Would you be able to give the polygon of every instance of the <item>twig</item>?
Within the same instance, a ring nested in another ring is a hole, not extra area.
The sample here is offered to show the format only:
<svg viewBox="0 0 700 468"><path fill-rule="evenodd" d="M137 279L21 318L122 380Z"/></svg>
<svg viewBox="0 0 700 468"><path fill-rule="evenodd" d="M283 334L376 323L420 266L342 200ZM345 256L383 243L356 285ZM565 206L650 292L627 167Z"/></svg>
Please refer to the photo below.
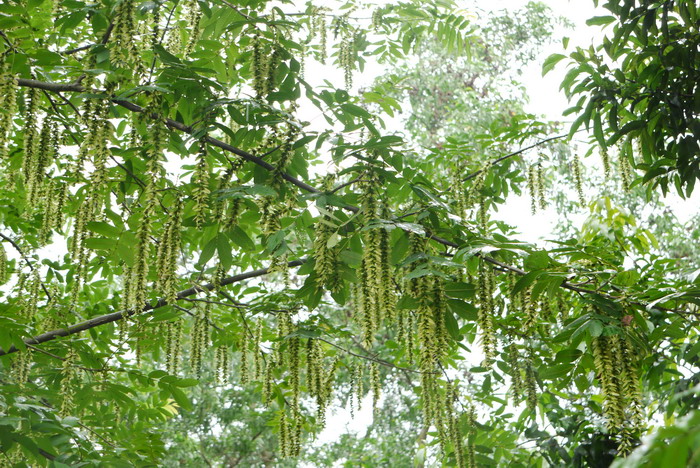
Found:
<svg viewBox="0 0 700 468"><path fill-rule="evenodd" d="M523 153L531 149L551 141L567 137L569 134L563 134L561 135L553 136L539 141L527 147L518 150L500 157L492 161L491 161L490 165L493 165L515 156ZM462 179L462 181L466 181L471 179L477 176L482 173L485 169L481 169L469 174Z"/></svg>
<svg viewBox="0 0 700 468"><path fill-rule="evenodd" d="M35 271L35 268L33 264L24 253L18 244L13 240L0 232L0 238L1 238L11 244L16 251L17 251L28 266L32 271ZM52 296L43 281L40 281L40 284L49 301L53 300Z"/></svg>

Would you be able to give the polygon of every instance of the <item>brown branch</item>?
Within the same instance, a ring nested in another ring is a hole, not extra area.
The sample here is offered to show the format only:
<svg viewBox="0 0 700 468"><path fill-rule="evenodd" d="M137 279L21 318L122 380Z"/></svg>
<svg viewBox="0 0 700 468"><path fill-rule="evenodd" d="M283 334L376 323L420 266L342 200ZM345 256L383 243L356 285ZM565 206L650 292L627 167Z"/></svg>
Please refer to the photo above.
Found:
<svg viewBox="0 0 700 468"><path fill-rule="evenodd" d="M57 338L69 336L109 323L116 322L134 315L152 311L168 305L166 298L161 298L154 304L149 304L145 306L139 311L120 311L96 317L72 326L47 332L24 340L25 345L34 345L51 341ZM269 269L265 268L227 277L220 281L219 286L225 286L252 278L266 275ZM210 291L216 289L217 285L211 283L200 286L197 286L189 288L178 293L177 301L204 291ZM14 353L20 350L13 345L7 350L0 349L0 356ZM305 263L306 259L301 259L288 262L288 267L294 267L299 266Z"/></svg>

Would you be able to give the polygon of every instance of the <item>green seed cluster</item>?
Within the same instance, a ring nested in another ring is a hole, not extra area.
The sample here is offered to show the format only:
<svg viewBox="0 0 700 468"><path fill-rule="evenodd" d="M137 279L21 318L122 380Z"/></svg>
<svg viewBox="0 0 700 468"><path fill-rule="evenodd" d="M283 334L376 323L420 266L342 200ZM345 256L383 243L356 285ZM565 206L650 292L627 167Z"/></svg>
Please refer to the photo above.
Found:
<svg viewBox="0 0 700 468"><path fill-rule="evenodd" d="M529 347L527 355L527 361L525 367L525 383L526 405L528 409L532 412L534 419L534 415L537 409L538 400L537 387L534 364L534 357L532 349Z"/></svg>
<svg viewBox="0 0 700 468"><path fill-rule="evenodd" d="M532 214L535 214L537 211L537 196L539 191L538 184L538 171L536 165L531 165L528 170L528 176L527 183L529 194L530 192L531 210Z"/></svg>
<svg viewBox="0 0 700 468"><path fill-rule="evenodd" d="M510 369L511 385L511 389L513 397L513 402L514 404L518 402L523 394L523 386L522 371L520 363L518 347L515 343L511 343L508 347L507 351L508 353L507 358Z"/></svg>
<svg viewBox="0 0 700 468"><path fill-rule="evenodd" d="M378 416L379 409L378 404L381 394L381 379L379 367L378 363L374 361L370 363L370 381L371 385L372 395L373 410L375 417Z"/></svg>
<svg viewBox="0 0 700 468"><path fill-rule="evenodd" d="M481 340L483 351L485 356L484 363L485 366L490 366L495 356L496 340L493 322L493 318L495 311L495 307L493 297L495 287L494 270L484 263L485 262L480 260L478 274L478 295L480 303L477 320L482 333Z"/></svg>
<svg viewBox="0 0 700 468"><path fill-rule="evenodd" d="M572 165L574 181L576 192L578 197L579 203L583 208L586 204L583 191L582 170L581 162L578 154L575 153Z"/></svg>
<svg viewBox="0 0 700 468"><path fill-rule="evenodd" d="M340 284L340 279L338 275L338 262L339 250L335 245L337 237L336 229L333 223L330 215L325 215L316 223L315 230L315 236L313 244L314 260L314 270L318 278L318 284L328 290L333 291L337 289Z"/></svg>
<svg viewBox="0 0 700 468"><path fill-rule="evenodd" d="M531 335L537 325L539 317L539 312L537 302L531 299L532 290L532 286L524 292L522 301L524 321L523 322L523 330L527 335Z"/></svg>
<svg viewBox="0 0 700 468"><path fill-rule="evenodd" d="M362 324L364 344L369 347L384 316L391 320L395 319L395 309L394 276L390 261L389 231L382 228L371 228L364 231L364 247L360 276L360 319ZM378 218L386 217L386 207L381 201L382 182L374 170L370 169L366 172L362 186L362 209L363 219L365 224Z"/></svg>
<svg viewBox="0 0 700 468"><path fill-rule="evenodd" d="M166 323L166 369L169 374L174 375L178 374L179 365L182 352L182 343L183 325L181 320L174 320L176 321Z"/></svg>
<svg viewBox="0 0 700 468"><path fill-rule="evenodd" d="M84 141L81 145L75 165L71 170L72 176L76 176L80 171L85 160L89 155L93 156L92 160L93 170L86 185L85 195L75 216L73 237L70 247L71 258L76 268L71 291L72 302L71 307L75 305L86 271L88 259L88 251L85 244L88 235L87 224L92 221L96 221L102 212L102 207L105 202L105 197L107 174L106 162L111 154L108 144L111 136L111 128L107 118L109 107L109 101L103 101L99 103L94 103L86 110L92 114L93 119L87 123L87 129ZM113 89L113 84L107 84L107 91L109 95Z"/></svg>
<svg viewBox="0 0 700 468"><path fill-rule="evenodd" d="M71 347L63 363L62 372L61 389L60 393L63 398L59 413L60 417L66 417L71 415L75 408L75 398L76 388L78 384L78 375L76 365L77 355Z"/></svg>
<svg viewBox="0 0 700 468"><path fill-rule="evenodd" d="M182 224L183 204L180 198L176 197L174 204L169 214L169 218L164 226L157 253L157 287L162 292L163 296L168 303L174 303L177 299L177 274L178 258L181 246L181 237L180 233Z"/></svg>
<svg viewBox="0 0 700 468"><path fill-rule="evenodd" d="M10 276L10 272L9 271L7 253L2 243L0 241L0 285L5 284L8 280Z"/></svg>
<svg viewBox="0 0 700 468"><path fill-rule="evenodd" d="M25 352L19 353L13 360L11 370L13 377L18 386L23 387L28 383L31 369L32 359L32 354L28 348Z"/></svg>
<svg viewBox="0 0 700 468"><path fill-rule="evenodd" d="M228 348L225 346L219 346L216 348L215 357L216 379L216 383L227 383L228 379L229 369L229 357Z"/></svg>
<svg viewBox="0 0 700 468"><path fill-rule="evenodd" d="M382 9L380 8L376 8L373 12L371 18L371 28L375 33L379 33L380 32L382 17Z"/></svg>
<svg viewBox="0 0 700 468"><path fill-rule="evenodd" d="M191 333L190 365L196 377L200 379L202 367L202 358L204 353L208 349L210 341L210 321L211 303L205 303L203 307L198 307Z"/></svg>
<svg viewBox="0 0 700 468"><path fill-rule="evenodd" d="M197 159L195 169L192 178L192 197L194 201L194 220L198 229L200 230L206 219L206 212L208 204L210 191L209 186L209 181L210 177L209 170L209 165L207 159L207 147L206 142L202 139L199 144L199 151L197 155Z"/></svg>
<svg viewBox="0 0 700 468"><path fill-rule="evenodd" d="M624 333L619 335L601 336L594 338L592 342L592 352L597 376L600 382L601 390L604 400L604 413L609 431L619 436L620 450L624 452L631 450L631 433L638 432L643 427L644 411L639 377L636 363L637 359L628 335Z"/></svg>
<svg viewBox="0 0 700 468"><path fill-rule="evenodd" d="M153 222L157 202L153 170L154 160L150 160L149 179L143 191L143 208L136 236L137 241L134 264L128 273L129 277L127 283L128 287L125 292L125 309L134 312L140 312L147 303L148 295L148 276L151 260Z"/></svg>
<svg viewBox="0 0 700 468"><path fill-rule="evenodd" d="M477 468L475 450L476 428L476 411L473 405L470 405L468 412L468 423L469 429L468 433L467 456L467 468Z"/></svg>
<svg viewBox="0 0 700 468"><path fill-rule="evenodd" d="M339 57L339 63L344 72L345 88L348 90L352 88L353 80L353 71L355 64L355 42L354 33L350 27L346 27L340 44Z"/></svg>
<svg viewBox="0 0 700 468"><path fill-rule="evenodd" d="M460 165L454 168L452 171L450 183L450 191L455 201L455 209L456 215L463 219L466 219L469 202L466 191L463 185L462 179L464 167Z"/></svg>
<svg viewBox="0 0 700 468"><path fill-rule="evenodd" d="M127 69L134 71L135 76L139 76L143 70L143 65L141 59L141 54L136 42L134 33L137 29L136 14L136 4L135 0L122 0L117 5L115 9L113 23L114 26L111 37L110 60L115 67Z"/></svg>
<svg viewBox="0 0 700 468"><path fill-rule="evenodd" d="M187 20L187 29L189 32L189 36L188 41L183 51L183 54L185 58L189 57L192 53L199 39L201 32L201 21L203 13L197 0L189 0L186 6L187 10L186 22Z"/></svg>
<svg viewBox="0 0 700 468"><path fill-rule="evenodd" d="M629 140L626 145L622 145L618 153L618 166L621 177L623 190L627 193L630 191L633 178L633 170L630 161L632 157L631 149L632 145Z"/></svg>
<svg viewBox="0 0 700 468"><path fill-rule="evenodd" d="M6 160L8 153L7 145L11 136L13 128L13 118L17 109L17 95L18 85L17 76L12 72L10 63L4 61L4 57L2 57L3 62L0 68L0 160Z"/></svg>
<svg viewBox="0 0 700 468"><path fill-rule="evenodd" d="M319 36L319 54L318 59L321 64L325 64L327 59L327 28L326 21L324 15L326 8L319 8L314 10L312 22L313 20L314 28L318 32Z"/></svg>
<svg viewBox="0 0 700 468"><path fill-rule="evenodd" d="M611 171L611 166L609 153L607 148L601 148L600 152L602 164L603 164L604 175L606 180L609 179Z"/></svg>
<svg viewBox="0 0 700 468"><path fill-rule="evenodd" d="M24 156L22 162L22 173L26 184L31 184L34 180L39 178L38 174L33 173L34 166L38 159L39 141L38 116L41 97L40 90L32 87L28 92L28 101L26 105L25 118L25 124L23 129L24 141Z"/></svg>

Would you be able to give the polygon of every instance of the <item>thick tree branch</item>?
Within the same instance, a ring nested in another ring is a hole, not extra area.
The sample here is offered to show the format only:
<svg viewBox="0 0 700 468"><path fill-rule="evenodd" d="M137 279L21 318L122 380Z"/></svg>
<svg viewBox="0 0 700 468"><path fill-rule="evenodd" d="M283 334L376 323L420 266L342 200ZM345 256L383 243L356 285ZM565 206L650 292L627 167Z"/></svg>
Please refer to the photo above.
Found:
<svg viewBox="0 0 700 468"><path fill-rule="evenodd" d="M25 344L30 345L34 345L48 342L60 337L64 337L76 334L108 323L112 323L137 314L137 312L131 311L119 311L113 313L107 314L90 319L70 327L50 331L34 337L24 340ZM219 285L224 286L252 278L262 276L268 273L268 268L265 268L227 277L220 281ZM192 287L178 293L177 298L179 300L196 294L200 292L210 291L218 287L213 283ZM155 310L168 305L167 299L161 298L154 304L149 304L139 311L139 314ZM294 267L299 266L305 263L306 259L301 259L288 262L288 267ZM13 346L6 350L0 350L0 356L14 353L18 351L17 347Z"/></svg>

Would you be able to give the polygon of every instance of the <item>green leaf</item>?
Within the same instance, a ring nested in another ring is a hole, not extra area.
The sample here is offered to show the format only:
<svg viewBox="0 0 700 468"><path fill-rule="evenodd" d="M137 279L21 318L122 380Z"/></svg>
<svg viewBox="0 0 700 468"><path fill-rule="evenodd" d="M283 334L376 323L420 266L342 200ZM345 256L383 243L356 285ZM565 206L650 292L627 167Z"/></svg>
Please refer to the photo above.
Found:
<svg viewBox="0 0 700 468"><path fill-rule="evenodd" d="M546 268L550 265L551 260L547 252L542 251L538 251L532 253L525 258L524 262L524 266L526 270L530 271L537 270L541 270Z"/></svg>
<svg viewBox="0 0 700 468"><path fill-rule="evenodd" d="M232 250L227 237L223 233L219 233L217 237L217 249L219 261L220 261L222 266L226 271L230 268L233 263Z"/></svg>
<svg viewBox="0 0 700 468"><path fill-rule="evenodd" d="M596 16L586 20L586 24L589 26L600 26L609 24L615 21L616 18L613 16Z"/></svg>
<svg viewBox="0 0 700 468"><path fill-rule="evenodd" d="M543 63L542 70L542 76L546 75L550 71L555 67L557 63L567 57L565 55L556 53L547 57Z"/></svg>

